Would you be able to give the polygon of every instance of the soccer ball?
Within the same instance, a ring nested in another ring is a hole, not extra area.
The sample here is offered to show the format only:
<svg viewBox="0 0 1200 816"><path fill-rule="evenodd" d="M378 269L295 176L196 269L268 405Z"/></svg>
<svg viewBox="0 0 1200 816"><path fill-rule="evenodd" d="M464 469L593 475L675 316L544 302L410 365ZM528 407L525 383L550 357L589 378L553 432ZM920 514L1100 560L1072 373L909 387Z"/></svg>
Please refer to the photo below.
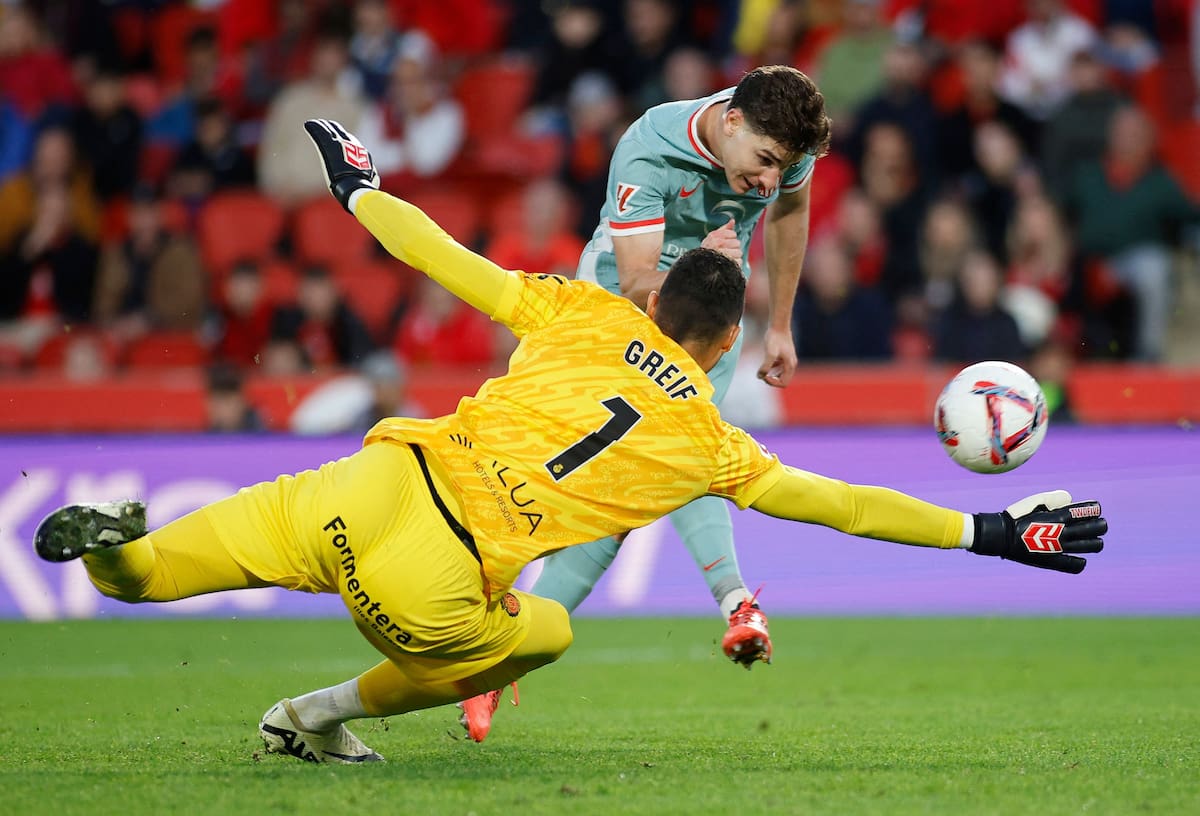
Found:
<svg viewBox="0 0 1200 816"><path fill-rule="evenodd" d="M943 449L958 464L976 473L999 473L1011 470L1026 462L1037 451L1045 436L1048 420L1044 394L1035 379L1020 367L1006 362L990 361L967 366L946 385L937 400L934 415L934 425Z"/></svg>

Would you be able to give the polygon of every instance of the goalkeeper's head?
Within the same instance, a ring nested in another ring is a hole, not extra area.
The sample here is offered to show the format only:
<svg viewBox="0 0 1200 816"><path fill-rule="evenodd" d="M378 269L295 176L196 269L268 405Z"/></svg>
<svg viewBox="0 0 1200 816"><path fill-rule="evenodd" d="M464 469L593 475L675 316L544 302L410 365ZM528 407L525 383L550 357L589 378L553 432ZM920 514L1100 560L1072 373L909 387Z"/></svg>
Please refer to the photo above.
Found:
<svg viewBox="0 0 1200 816"><path fill-rule="evenodd" d="M746 74L738 84L729 103L729 109L740 111L745 123L752 131L773 141L796 158L804 154L820 157L828 152L831 136L831 122L825 111L824 99L814 82L803 72L787 65L771 65L757 68Z"/></svg>
<svg viewBox="0 0 1200 816"><path fill-rule="evenodd" d="M698 248L685 252L673 264L659 291L651 293L647 303L647 312L663 332L686 349L706 371L710 370L724 352L729 350L738 336L745 296L745 278L739 264L715 250Z"/></svg>

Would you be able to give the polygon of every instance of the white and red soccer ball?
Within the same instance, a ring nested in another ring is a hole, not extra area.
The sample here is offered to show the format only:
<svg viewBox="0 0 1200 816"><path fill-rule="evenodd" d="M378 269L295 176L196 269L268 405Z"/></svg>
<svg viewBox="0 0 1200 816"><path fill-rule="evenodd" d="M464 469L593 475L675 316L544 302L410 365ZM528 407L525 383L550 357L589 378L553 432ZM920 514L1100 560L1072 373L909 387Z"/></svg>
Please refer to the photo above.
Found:
<svg viewBox="0 0 1200 816"><path fill-rule="evenodd" d="M1007 362L987 361L966 367L946 385L935 403L934 424L943 449L958 464L976 473L999 473L1011 470L1026 462L1039 448L1045 436L1048 418L1044 394L1035 379L1020 367Z"/></svg>

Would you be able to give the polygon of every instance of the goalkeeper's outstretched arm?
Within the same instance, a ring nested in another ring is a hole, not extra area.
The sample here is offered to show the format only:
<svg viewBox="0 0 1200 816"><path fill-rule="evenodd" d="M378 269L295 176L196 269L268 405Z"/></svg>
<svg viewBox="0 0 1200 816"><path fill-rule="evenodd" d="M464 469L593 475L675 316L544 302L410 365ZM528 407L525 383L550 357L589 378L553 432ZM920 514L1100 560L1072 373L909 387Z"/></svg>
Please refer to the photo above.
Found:
<svg viewBox="0 0 1200 816"><path fill-rule="evenodd" d="M1098 501L1073 502L1067 491L1051 491L1027 497L998 513L964 513L944 508L887 488L850 484L786 466L782 477L751 504L754 509L776 517L819 524L859 536L914 545L943 548L964 548L978 555L994 556L1034 567L1075 574L1084 570L1087 561L1077 554L1099 553L1103 548L1103 537L1109 529Z"/></svg>
<svg viewBox="0 0 1200 816"><path fill-rule="evenodd" d="M430 276L458 297L492 318L506 295L515 296L519 282L516 273L503 269L459 244L417 207L378 190L379 177L369 152L354 135L333 120L316 119L305 121L304 126L318 153L331 194L369 230L393 256Z"/></svg>

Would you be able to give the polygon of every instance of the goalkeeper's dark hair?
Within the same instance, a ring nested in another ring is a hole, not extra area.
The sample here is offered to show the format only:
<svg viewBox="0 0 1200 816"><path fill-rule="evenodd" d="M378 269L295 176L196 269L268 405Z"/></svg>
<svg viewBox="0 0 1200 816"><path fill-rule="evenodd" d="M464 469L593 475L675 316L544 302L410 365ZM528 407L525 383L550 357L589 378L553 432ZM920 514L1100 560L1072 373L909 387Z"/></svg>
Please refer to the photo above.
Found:
<svg viewBox="0 0 1200 816"><path fill-rule="evenodd" d="M710 249L698 248L683 253L673 264L660 289L655 321L664 333L679 343L694 341L706 343L722 338L727 331L741 319L745 296L745 279L740 265L719 252Z"/></svg>
<svg viewBox="0 0 1200 816"><path fill-rule="evenodd" d="M737 85L729 105L742 111L748 126L755 132L768 137L790 152L796 154L808 154L819 158L829 151L831 136L831 121L826 113L823 96L813 81L801 71L786 65L771 65L757 68L747 73Z"/></svg>

